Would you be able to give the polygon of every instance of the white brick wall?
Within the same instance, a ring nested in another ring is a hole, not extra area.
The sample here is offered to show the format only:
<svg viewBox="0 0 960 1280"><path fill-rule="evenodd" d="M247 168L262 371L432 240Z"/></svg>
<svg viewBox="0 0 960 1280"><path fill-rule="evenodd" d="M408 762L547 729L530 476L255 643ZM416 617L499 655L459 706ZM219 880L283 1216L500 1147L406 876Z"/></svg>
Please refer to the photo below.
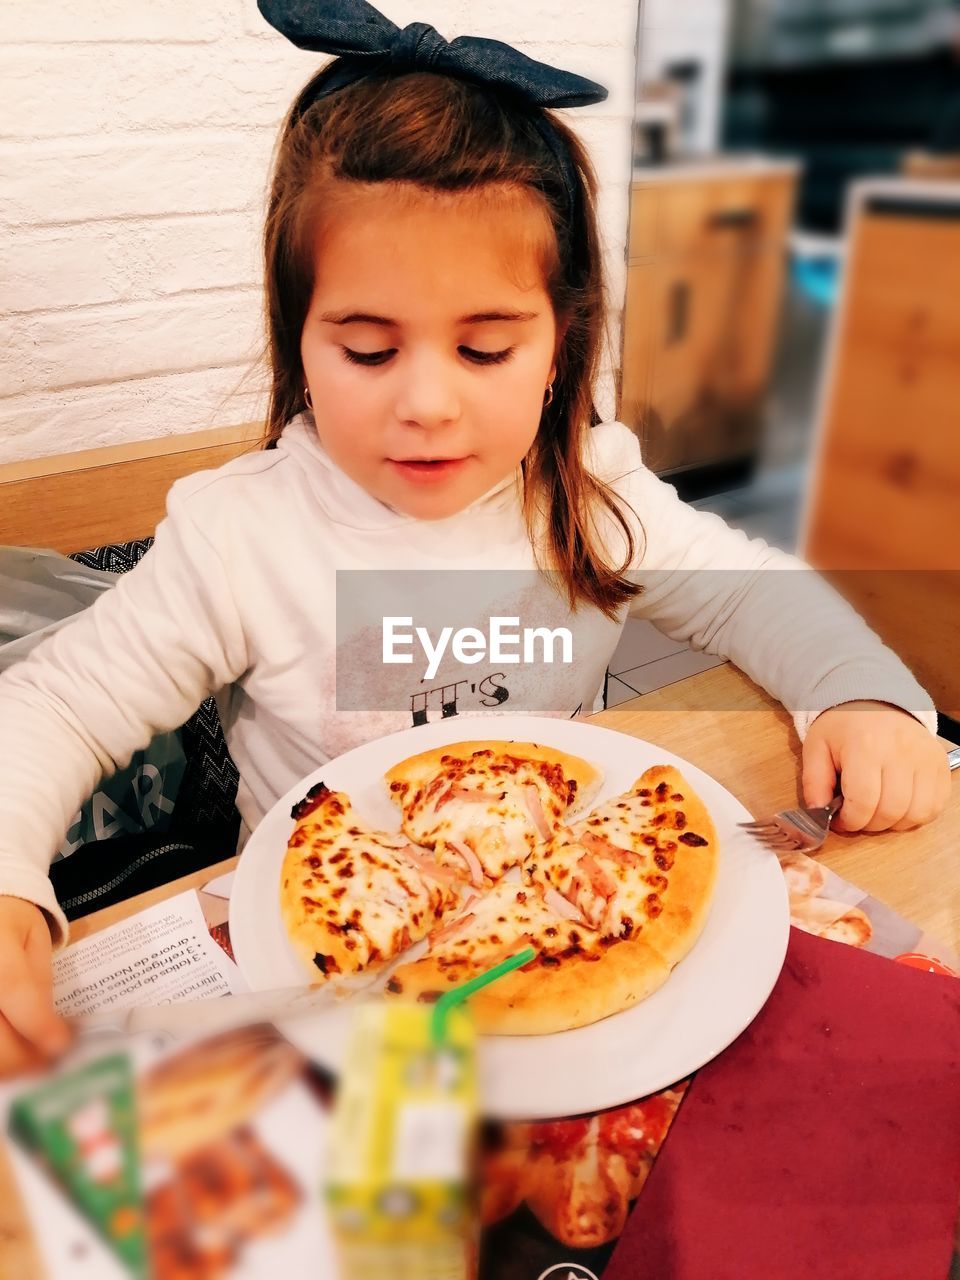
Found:
<svg viewBox="0 0 960 1280"><path fill-rule="evenodd" d="M296 91L323 59L295 49L263 22L253 0L27 0L0 4L0 359L0 462L253 420L263 410L259 239L270 156L279 123ZM444 35L479 34L511 41L526 52L600 80L612 89L608 103L569 114L591 147L601 182L601 218L608 258L614 339L623 295L637 0L483 0L383 0L381 7L395 22L433 21ZM610 360L600 398L604 414L614 409Z"/></svg>

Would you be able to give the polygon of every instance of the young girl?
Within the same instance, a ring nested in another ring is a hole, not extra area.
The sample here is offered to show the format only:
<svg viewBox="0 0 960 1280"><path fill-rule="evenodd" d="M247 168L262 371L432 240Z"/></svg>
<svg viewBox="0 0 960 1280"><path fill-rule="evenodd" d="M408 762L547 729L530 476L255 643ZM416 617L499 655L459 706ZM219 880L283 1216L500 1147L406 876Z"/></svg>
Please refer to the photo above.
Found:
<svg viewBox="0 0 960 1280"><path fill-rule="evenodd" d="M572 132L538 103L583 101L595 87L488 42L445 42L429 27L396 30L375 14L389 49L348 52L308 83L284 122L264 235L271 386L264 450L176 483L150 555L109 594L0 681L0 1070L12 1071L62 1047L67 1035L51 1004L50 953L67 935L46 871L70 820L103 773L122 765L158 731L181 724L208 693L220 692L225 733L241 775L238 805L248 830L283 792L326 760L381 733L445 715L534 710L568 716L591 711L626 615L648 618L671 636L731 659L793 711L803 747L803 785L808 802L827 802L840 772L845 798L838 825L849 830L902 829L932 820L945 804L949 778L931 701L900 662L828 588L796 561L680 503L674 490L643 468L635 436L621 424L594 425L592 397L604 312L591 166ZM536 666L532 680L477 665L476 677L422 681L422 665L381 665L337 642L337 572L411 570L549 570L559 577L577 661ZM300 28L292 35L306 47L344 50L344 44ZM369 699L345 710L337 686L361 688L368 679Z"/></svg>

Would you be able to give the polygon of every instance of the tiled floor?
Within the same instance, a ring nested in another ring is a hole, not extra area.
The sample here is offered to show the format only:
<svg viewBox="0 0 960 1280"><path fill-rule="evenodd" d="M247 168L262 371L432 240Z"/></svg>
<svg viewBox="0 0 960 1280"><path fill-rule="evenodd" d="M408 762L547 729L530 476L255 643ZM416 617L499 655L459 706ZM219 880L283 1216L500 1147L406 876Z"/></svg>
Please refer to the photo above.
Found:
<svg viewBox="0 0 960 1280"><path fill-rule="evenodd" d="M723 659L690 649L686 644L670 639L645 620L631 619L627 623L611 663L607 692L607 706L612 707L635 696L664 686L720 664ZM691 504L699 509L716 512L729 524L784 550L794 551L804 482L804 465L794 464L759 474L754 484L742 489L701 499Z"/></svg>
<svg viewBox="0 0 960 1280"><path fill-rule="evenodd" d="M607 706L612 707L635 696L667 685L722 663L723 659L690 649L685 643L672 640L657 630L649 621L629 619L611 663L607 692ZM754 484L745 488L699 500L691 504L699 509L716 512L729 524L784 550L794 551L804 478L804 468L800 463L759 474Z"/></svg>
<svg viewBox="0 0 960 1280"><path fill-rule="evenodd" d="M701 652L697 652L682 644L675 646L675 651L659 658L647 659L642 656L643 646L647 636L643 629L647 628L660 641L665 639L650 623L643 620L629 620L623 637L611 664L607 687L607 707L613 707L636 696L665 686L722 663L724 659ZM634 650L641 660L632 667L624 668L623 663L626 659L622 656L625 648Z"/></svg>
<svg viewBox="0 0 960 1280"><path fill-rule="evenodd" d="M728 524L783 550L795 551L809 469L810 439L825 317L795 295L787 298L781 347L775 372L763 455L753 482L745 487L694 501L691 506L720 514ZM644 620L629 620L609 669L607 704L610 708L639 694L660 688L721 663L723 659L692 650L683 643L672 641Z"/></svg>

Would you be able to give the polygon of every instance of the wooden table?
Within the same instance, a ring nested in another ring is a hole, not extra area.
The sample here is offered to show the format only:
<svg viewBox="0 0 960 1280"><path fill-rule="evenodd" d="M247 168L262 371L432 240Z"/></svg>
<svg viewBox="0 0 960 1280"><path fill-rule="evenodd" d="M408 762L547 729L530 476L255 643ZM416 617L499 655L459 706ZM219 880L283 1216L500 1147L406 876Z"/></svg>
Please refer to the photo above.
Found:
<svg viewBox="0 0 960 1280"><path fill-rule="evenodd" d="M657 743L707 771L759 816L800 800L800 749L789 714L734 667L726 664L633 700L591 718L594 723ZM960 951L960 876L957 869L960 846L960 781L954 783L948 808L935 823L912 832L832 837L819 857L826 866L883 901L955 951ZM28 1280L44 1278L7 1160L0 1148L0 1276ZM72 938L81 938L188 888L196 887L235 866L235 857L90 916L72 926Z"/></svg>

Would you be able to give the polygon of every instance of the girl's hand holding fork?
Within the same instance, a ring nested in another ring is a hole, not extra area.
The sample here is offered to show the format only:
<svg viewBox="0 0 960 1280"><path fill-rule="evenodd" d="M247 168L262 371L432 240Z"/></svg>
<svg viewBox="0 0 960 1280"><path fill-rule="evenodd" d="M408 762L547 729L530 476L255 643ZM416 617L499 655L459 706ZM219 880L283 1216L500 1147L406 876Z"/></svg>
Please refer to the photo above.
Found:
<svg viewBox="0 0 960 1280"><path fill-rule="evenodd" d="M950 773L944 746L912 714L887 704L873 701L851 701L821 712L809 727L803 746L803 792L806 805L827 805L835 794L838 774L844 801L832 824L832 830L851 832L905 831L932 822L945 808L950 792Z"/></svg>

